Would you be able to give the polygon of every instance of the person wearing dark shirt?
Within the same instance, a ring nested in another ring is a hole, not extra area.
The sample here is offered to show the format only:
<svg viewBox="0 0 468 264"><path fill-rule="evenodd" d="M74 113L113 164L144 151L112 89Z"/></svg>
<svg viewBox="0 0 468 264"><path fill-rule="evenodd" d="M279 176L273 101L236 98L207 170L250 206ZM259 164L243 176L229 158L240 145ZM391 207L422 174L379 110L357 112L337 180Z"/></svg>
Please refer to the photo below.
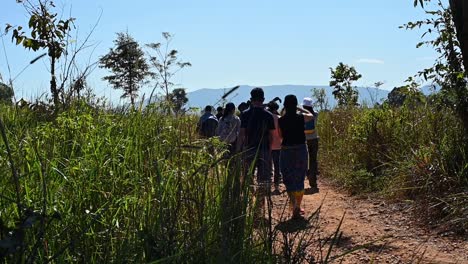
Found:
<svg viewBox="0 0 468 264"><path fill-rule="evenodd" d="M298 102L296 96L292 95L286 95L284 102L284 107L285 113L279 120L280 133L283 139L280 157L281 170L285 186L288 193L293 211L293 218L298 218L305 211L301 208L301 204L304 193L304 182L308 166L308 155L306 143L306 138L304 130L305 123L313 119L315 117L308 111L298 107Z"/></svg>
<svg viewBox="0 0 468 264"><path fill-rule="evenodd" d="M273 133L275 129L274 120L272 114L267 111L263 105L264 99L264 93L262 88L254 88L251 92L251 106L241 114L241 127L239 139L239 148L243 148L244 154L244 175L248 176L249 169L253 163L256 170L257 191L256 189L257 205L257 213L260 213L265 207L265 200L266 196L270 191L271 177L272 173L271 158L271 152L273 140ZM250 179L244 178L244 181Z"/></svg>
<svg viewBox="0 0 468 264"><path fill-rule="evenodd" d="M205 138L209 138L215 136L216 129L218 124L218 119L211 113L212 111L212 106L206 106L204 112L204 113L200 118L197 124L197 128L196 129L197 131L200 135L201 136Z"/></svg>
<svg viewBox="0 0 468 264"><path fill-rule="evenodd" d="M224 110L222 106L218 106L217 108L217 112L216 117L218 120L219 121L223 115L224 114Z"/></svg>

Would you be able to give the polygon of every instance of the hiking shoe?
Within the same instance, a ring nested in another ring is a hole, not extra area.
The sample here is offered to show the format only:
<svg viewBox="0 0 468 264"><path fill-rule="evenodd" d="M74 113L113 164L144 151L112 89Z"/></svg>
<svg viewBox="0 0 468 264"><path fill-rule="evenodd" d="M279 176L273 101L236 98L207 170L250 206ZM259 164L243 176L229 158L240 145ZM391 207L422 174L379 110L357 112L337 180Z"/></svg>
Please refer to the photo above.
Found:
<svg viewBox="0 0 468 264"><path fill-rule="evenodd" d="M319 193L319 188L316 186L311 186L308 191L309 194L318 193Z"/></svg>

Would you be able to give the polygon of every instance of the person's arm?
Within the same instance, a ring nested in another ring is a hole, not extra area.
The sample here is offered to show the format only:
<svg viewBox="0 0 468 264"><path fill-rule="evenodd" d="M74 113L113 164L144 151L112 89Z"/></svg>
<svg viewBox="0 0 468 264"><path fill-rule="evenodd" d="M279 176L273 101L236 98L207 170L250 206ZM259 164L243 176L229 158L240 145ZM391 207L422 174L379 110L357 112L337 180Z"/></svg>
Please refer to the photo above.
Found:
<svg viewBox="0 0 468 264"><path fill-rule="evenodd" d="M314 116L311 112L307 110L300 107L297 107L297 109L304 117L304 121L307 122L314 120L315 117Z"/></svg>
<svg viewBox="0 0 468 264"><path fill-rule="evenodd" d="M270 146L270 151L272 150L274 137L274 131L275 131L274 129L270 129L268 134Z"/></svg>

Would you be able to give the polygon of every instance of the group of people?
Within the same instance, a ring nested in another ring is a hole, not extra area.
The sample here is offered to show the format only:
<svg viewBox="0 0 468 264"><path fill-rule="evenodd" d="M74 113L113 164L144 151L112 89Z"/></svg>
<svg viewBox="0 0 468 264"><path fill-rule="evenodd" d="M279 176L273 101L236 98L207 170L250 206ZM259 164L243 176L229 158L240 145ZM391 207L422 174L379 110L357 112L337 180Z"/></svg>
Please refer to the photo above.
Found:
<svg viewBox="0 0 468 264"><path fill-rule="evenodd" d="M257 199L260 199L259 207L260 211L265 207L264 200L266 194L271 191L271 181L272 175L275 188L273 193L280 194L279 187L282 180L290 199L293 218L298 218L305 213L301 205L302 199L305 191L304 182L307 176L312 192L318 192L317 183L318 169L317 165L318 137L315 128L318 114L313 110L312 99L307 97L303 99L302 107L299 106L297 97L293 95L288 95L284 98L283 109L279 112L280 107L277 102L278 98L264 105L265 99L263 88L254 88L251 92L251 98L249 102L240 104L238 108L240 116L236 115L236 109L233 103L226 104L225 108L218 108L217 115L212 114L212 106L207 106L199 121L197 128L201 136L206 137L218 136L222 141L227 143L229 154L242 153L244 169L244 175L249 175L249 172L256 175L257 188L256 193Z"/></svg>

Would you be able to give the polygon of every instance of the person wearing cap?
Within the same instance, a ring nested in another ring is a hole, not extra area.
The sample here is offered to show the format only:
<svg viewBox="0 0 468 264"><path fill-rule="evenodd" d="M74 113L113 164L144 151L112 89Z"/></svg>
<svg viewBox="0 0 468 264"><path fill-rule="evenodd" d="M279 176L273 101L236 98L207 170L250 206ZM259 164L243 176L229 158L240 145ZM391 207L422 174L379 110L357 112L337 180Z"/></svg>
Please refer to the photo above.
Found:
<svg viewBox="0 0 468 264"><path fill-rule="evenodd" d="M273 115L267 111L263 105L264 99L264 92L262 88L254 88L251 92L251 103L250 108L241 113L241 128L238 143L238 148L243 148L244 154L244 181L249 180L247 177L253 163L256 170L256 175L257 187L255 191L257 206L256 216L260 216L265 207L265 199L270 191L271 177L272 173L271 158L271 152L273 140L273 133L275 128Z"/></svg>
<svg viewBox="0 0 468 264"><path fill-rule="evenodd" d="M318 143L319 139L316 128L317 122L318 113L314 111L312 98L306 96L303 100L303 108L309 111L314 115L314 119L310 120L311 121L305 123L305 132L307 145L309 156L309 162L307 176L311 190L314 192L318 192L317 178L318 172L318 164L317 160L318 150Z"/></svg>

